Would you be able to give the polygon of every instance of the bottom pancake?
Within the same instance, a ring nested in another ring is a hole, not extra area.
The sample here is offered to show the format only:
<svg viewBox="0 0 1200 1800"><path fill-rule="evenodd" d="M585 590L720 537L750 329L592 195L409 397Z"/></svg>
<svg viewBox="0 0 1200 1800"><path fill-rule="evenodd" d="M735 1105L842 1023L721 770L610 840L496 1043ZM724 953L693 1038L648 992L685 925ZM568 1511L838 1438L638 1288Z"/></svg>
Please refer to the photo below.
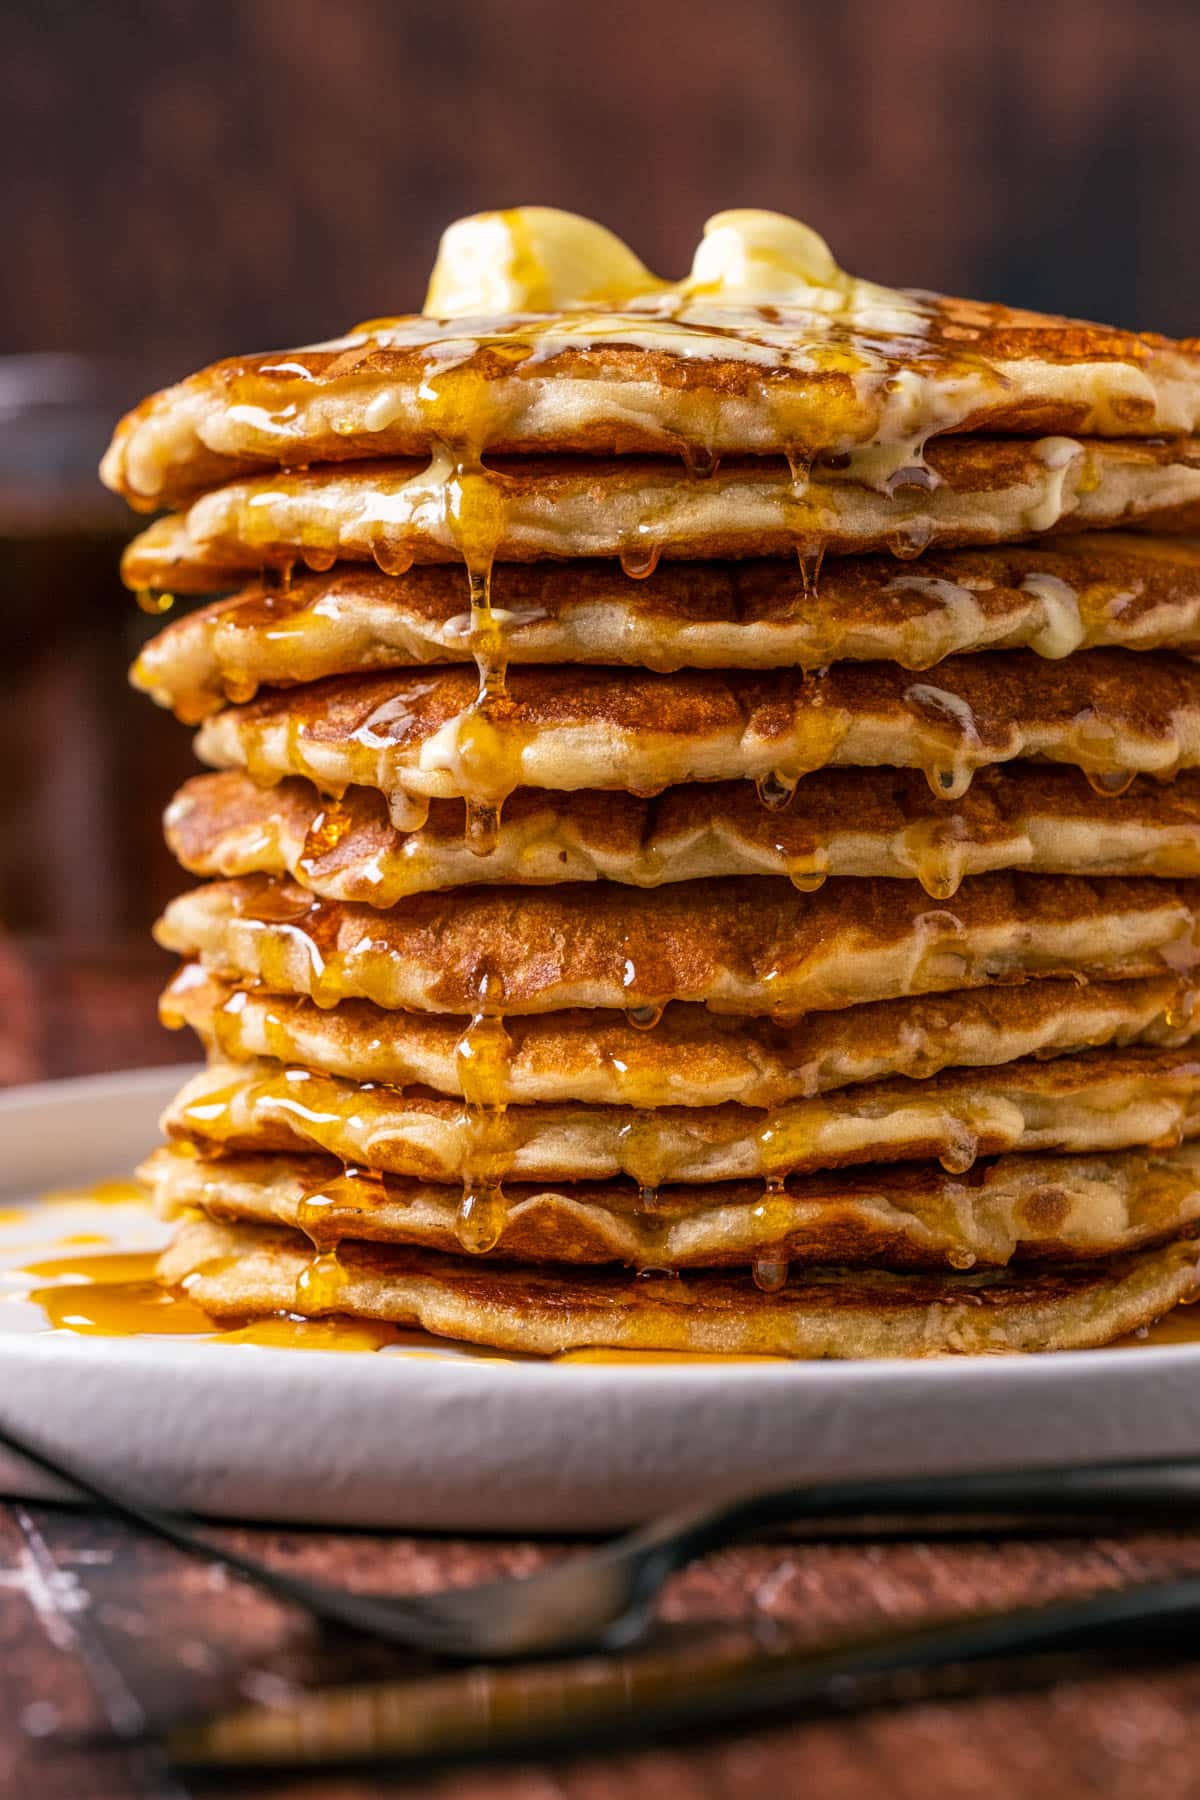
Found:
<svg viewBox="0 0 1200 1800"><path fill-rule="evenodd" d="M230 1155L208 1159L165 1148L154 1153L140 1169L165 1214L200 1207L217 1221L297 1226L322 1250L350 1239L543 1264L624 1264L635 1269L750 1267L767 1287L786 1278L788 1265L831 1263L925 1269L1006 1264L1013 1256L1060 1261L1102 1257L1167 1239L1200 1223L1200 1145L1170 1151L1101 1156L1004 1156L978 1165L969 1178L953 1178L932 1164L849 1169L797 1177L769 1191L755 1181L662 1189L649 1206L630 1181L505 1184L503 1195L351 1170L331 1158L308 1155Z"/></svg>
<svg viewBox="0 0 1200 1800"><path fill-rule="evenodd" d="M278 1313L320 1316L333 1313L417 1326L437 1335L522 1352L551 1354L588 1347L807 1358L919 1357L1063 1350L1099 1346L1140 1327L1200 1291L1200 1243L1190 1237L1100 1262L1026 1272L919 1275L821 1268L764 1295L746 1275L713 1272L646 1279L607 1269L578 1273L555 1267L506 1265L357 1243L345 1245L337 1260L315 1259L302 1237L281 1229L204 1222L187 1224L159 1261L159 1277L171 1287L186 1284L189 1298L217 1319L241 1319Z"/></svg>

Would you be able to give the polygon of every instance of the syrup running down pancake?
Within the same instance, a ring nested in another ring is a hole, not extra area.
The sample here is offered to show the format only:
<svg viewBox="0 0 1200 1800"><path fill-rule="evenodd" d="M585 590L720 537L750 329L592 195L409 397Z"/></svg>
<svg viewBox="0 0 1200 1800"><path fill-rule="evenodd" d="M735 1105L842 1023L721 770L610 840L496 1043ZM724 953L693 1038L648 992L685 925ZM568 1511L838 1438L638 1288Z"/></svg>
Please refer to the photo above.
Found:
<svg viewBox="0 0 1200 1800"><path fill-rule="evenodd" d="M219 767L244 767L260 782L301 774L335 795L357 783L388 795L397 827L419 822L426 798L466 797L491 817L516 788L615 789L649 796L685 782L748 779L763 784L763 801L782 808L800 777L825 767L902 767L923 769L934 795L952 800L966 792L976 769L1022 757L1038 757L1082 768L1104 794L1119 793L1141 772L1167 777L1200 763L1200 683L1190 662L1167 654L1093 650L1053 663L1018 650L949 659L921 680L887 663L838 663L820 679L792 671L730 673L526 668L511 672L504 703L481 712L474 673L464 668L345 677L263 695L251 704L218 712L201 727L196 748L202 759ZM468 837L480 844L476 816L467 819ZM495 818L481 838L490 844L500 821Z"/></svg>
<svg viewBox="0 0 1200 1800"><path fill-rule="evenodd" d="M822 556L887 551L904 560L932 546L989 545L1062 529L1078 530L1134 523L1174 531L1200 531L1200 441L1079 440L1059 436L1036 439L945 438L928 447L930 478L893 496L818 465L800 482L785 460L730 460L700 483L672 463L631 457L589 464L556 457L493 464L476 472L469 503L460 498L449 465L387 462L333 466L231 483L200 496L186 512L159 519L132 541L123 558L122 577L131 588L207 593L268 568L286 569L301 560L321 572L340 560L374 563L397 575L417 563L463 562L483 582L496 561L535 562L544 558L622 558L627 574L650 574L659 560L807 556L814 574Z"/></svg>
<svg viewBox="0 0 1200 1800"><path fill-rule="evenodd" d="M1099 1152L1170 1143L1200 1135L1200 1063L1192 1046L1174 1051L1142 1049L1010 1062L995 1070L955 1069L926 1077L865 1084L763 1110L740 1104L649 1109L577 1103L518 1103L484 1122L458 1099L349 1080L265 1060L249 1064L216 1063L191 1080L168 1109L162 1123L168 1137L193 1143L211 1152L326 1152L345 1164L434 1182L471 1183L484 1160L490 1182L632 1180L651 1208L664 1185L764 1180L777 1185L789 1175L864 1163L935 1160L951 1173L964 1174L981 1158L1015 1151Z"/></svg>

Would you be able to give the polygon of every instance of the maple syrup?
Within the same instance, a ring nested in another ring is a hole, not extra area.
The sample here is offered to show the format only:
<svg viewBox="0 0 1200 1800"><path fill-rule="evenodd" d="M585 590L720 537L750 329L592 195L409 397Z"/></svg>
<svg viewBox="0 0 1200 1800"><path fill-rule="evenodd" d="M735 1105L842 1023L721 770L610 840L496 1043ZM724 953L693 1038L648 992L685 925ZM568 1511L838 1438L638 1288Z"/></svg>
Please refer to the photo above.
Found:
<svg viewBox="0 0 1200 1800"><path fill-rule="evenodd" d="M394 1344L425 1343L424 1334L407 1333L384 1323L336 1316L313 1320L291 1316L270 1316L231 1327L218 1324L183 1291L164 1287L156 1278L157 1252L95 1249L109 1240L96 1233L76 1233L57 1240L58 1254L32 1257L13 1271L33 1283L13 1296L41 1311L47 1329L104 1337L184 1337L206 1343L371 1352ZM93 1187L59 1191L43 1197L34 1208L12 1209L14 1221L35 1221L44 1206L97 1204L146 1205L146 1191L138 1181L97 1182ZM87 1249L85 1256L60 1252Z"/></svg>
<svg viewBox="0 0 1200 1800"><path fill-rule="evenodd" d="M506 1107L511 1086L511 1041L503 1019L504 985L501 975L484 967L477 974L475 994L477 1009L454 1049L458 1085L464 1101L463 1120L467 1137L463 1153L463 1186L454 1229L461 1247L471 1254L485 1254L496 1246L505 1229L507 1210L502 1183L514 1155Z"/></svg>

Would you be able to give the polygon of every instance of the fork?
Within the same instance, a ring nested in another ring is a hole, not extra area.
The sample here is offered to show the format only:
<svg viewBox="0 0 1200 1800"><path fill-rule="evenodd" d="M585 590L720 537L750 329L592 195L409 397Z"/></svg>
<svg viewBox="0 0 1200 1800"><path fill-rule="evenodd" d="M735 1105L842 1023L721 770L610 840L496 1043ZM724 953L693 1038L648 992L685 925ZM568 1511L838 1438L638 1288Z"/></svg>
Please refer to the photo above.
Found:
<svg viewBox="0 0 1200 1800"><path fill-rule="evenodd" d="M197 1526L32 1441L0 1420L0 1445L71 1485L115 1515L189 1554L222 1564L285 1603L301 1608L320 1623L451 1660L491 1661L630 1647L646 1632L665 1580L697 1557L768 1527L819 1519L930 1516L965 1518L1002 1514L1065 1518L1130 1514L1195 1518L1200 1500L1200 1459L1167 1459L1046 1468L1027 1472L971 1472L953 1475L817 1483L750 1495L678 1511L590 1551L571 1556L538 1573L424 1595L364 1595L298 1576L217 1542Z"/></svg>

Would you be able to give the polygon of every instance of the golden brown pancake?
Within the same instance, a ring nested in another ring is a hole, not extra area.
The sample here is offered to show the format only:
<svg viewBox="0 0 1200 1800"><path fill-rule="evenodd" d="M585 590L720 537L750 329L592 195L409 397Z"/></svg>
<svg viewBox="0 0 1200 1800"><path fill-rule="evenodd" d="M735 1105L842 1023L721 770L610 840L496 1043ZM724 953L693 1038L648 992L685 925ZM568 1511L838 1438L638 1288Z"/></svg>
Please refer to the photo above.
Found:
<svg viewBox="0 0 1200 1800"><path fill-rule="evenodd" d="M645 794L692 781L759 780L778 804L801 776L822 767L921 767L938 796L959 797L978 768L1030 756L1082 767L1107 793L1127 785L1135 772L1168 776L1200 762L1200 677L1191 661L1171 654L1092 650L1052 663L1021 650L947 659L924 680L886 663L838 663L821 680L796 671L742 672L681 671L671 675L577 667L513 670L505 698L478 710L476 672L465 668L344 677L275 692L207 719L196 738L199 756L217 767L246 767L259 781L300 774L335 794L356 783L396 797L396 824L412 823L410 796L500 802L518 787L558 790L609 789Z"/></svg>
<svg viewBox="0 0 1200 1800"><path fill-rule="evenodd" d="M992 874L967 882L950 907L934 906L916 884L846 879L804 896L780 879L698 881L635 892L607 883L536 888L481 887L412 897L389 911L317 899L291 882L252 877L208 884L173 899L155 930L159 943L232 980L262 980L270 991L308 995L326 1005L358 997L384 1006L436 1012L525 1014L573 1007L654 1008L674 999L702 1002L719 1011L786 1016L884 999L1059 975L1114 979L1187 971L1197 962L1199 883Z"/></svg>
<svg viewBox="0 0 1200 1800"><path fill-rule="evenodd" d="M651 1029L640 1028L620 1012L575 1010L506 1020L507 1052L492 1070L494 1103L582 1101L604 1106L714 1106L731 1101L760 1108L896 1076L926 1078L954 1064L984 1070L1022 1057L1069 1055L1105 1045L1178 1048L1200 1035L1200 1018L1190 986L1174 974L1115 982L1044 981L863 1004L848 1010L812 1014L792 1025L761 1018L725 1017L699 1005L671 1004ZM464 1070L459 1054L465 1021L460 1018L384 1010L366 1001L345 1000L331 1010L304 999L230 985L190 963L173 980L161 1000L164 1023L195 1029L213 1056L241 1063L265 1056L347 1078L462 1095Z"/></svg>
<svg viewBox="0 0 1200 1800"><path fill-rule="evenodd" d="M939 801L916 771L831 770L806 776L784 810L767 810L746 781L671 788L652 801L620 793L519 791L507 800L493 851L480 856L466 842L463 804L435 800L420 831L396 831L382 794L357 786L333 803L302 779L289 778L266 790L237 770L195 777L174 798L165 815L167 843L183 866L199 876L289 875L319 896L389 906L413 893L482 882L538 885L600 879L641 886L738 874L787 875L809 892L826 876L917 879L933 898L951 899L964 877L1004 868L1056 874L1200 876L1200 770L1184 774L1168 785L1140 780L1121 796L1097 795L1077 771L1058 766L1016 764L980 772L960 800Z"/></svg>
<svg viewBox="0 0 1200 1800"><path fill-rule="evenodd" d="M1134 523L1159 529L1200 531L1200 439L1165 442L1052 439L945 438L930 446L927 459L937 485L889 496L836 470L816 469L806 487L794 480L787 463L764 458L726 462L704 482L693 481L674 463L630 457L605 461L553 458L494 464L474 477L487 491L471 503L478 523L466 537L459 524L451 465L384 462L331 466L231 483L200 496L186 512L159 519L133 540L123 556L122 576L131 588L200 592L217 590L244 576L303 560L323 570L337 561L376 562L393 574L417 563L534 561L550 557L625 557L630 568L649 571L657 557L706 560L811 553L854 554L886 550L908 558L929 547L1009 542L1062 528L1078 530Z"/></svg>
<svg viewBox="0 0 1200 1800"><path fill-rule="evenodd" d="M671 285L652 275L620 241L593 223L539 207L461 220L445 234L423 315L378 319L331 343L223 362L144 402L119 426L102 473L136 504L149 508L252 467L427 452L438 442L468 443L471 449L674 452L693 444L703 455L870 446L912 460L931 431L960 430L1168 433L1190 430L1200 421L1200 358L1194 345L1002 307L884 288L844 274L816 234L796 221L761 212L725 213L708 223L689 278Z"/></svg>
<svg viewBox="0 0 1200 1800"><path fill-rule="evenodd" d="M616 562L498 565L490 593L510 663L626 665L661 671L684 667L734 669L798 667L810 672L842 660L894 662L907 669L925 669L951 655L990 649L1027 649L1054 659L1091 646L1200 651L1200 542L1182 538L1160 540L1114 532L1024 546L929 552L907 570L888 557L829 559L813 592L794 558L733 563L664 563L644 581L625 575ZM331 675L471 660L470 613L465 607L460 569L428 564L393 578L376 569L341 563L327 574L297 573L286 588L261 582L175 620L145 646L132 670L132 681L186 722L194 724L227 702L252 700L258 687L315 681Z"/></svg>
<svg viewBox="0 0 1200 1800"><path fill-rule="evenodd" d="M295 1231L204 1221L186 1225L158 1263L160 1278L171 1286L187 1282L188 1297L216 1318L240 1318L282 1312L316 1316L333 1312L419 1326L436 1334L518 1351L550 1354L589 1346L820 1358L907 1357L1061 1350L1105 1344L1153 1320L1200 1288L1197 1243L1188 1237L1108 1259L1017 1271L974 1270L943 1275L820 1267L763 1294L746 1274L715 1271L641 1280L619 1269L579 1270L455 1258L437 1252L352 1242L315 1273L311 1249Z"/></svg>
<svg viewBox="0 0 1200 1800"><path fill-rule="evenodd" d="M539 1264L620 1262L641 1269L757 1267L757 1279L769 1287L784 1279L789 1264L935 1268L1003 1265L1014 1258L1069 1262L1108 1255L1179 1235L1200 1217L1200 1148L1190 1144L1174 1151L1086 1156L1003 1156L979 1166L967 1183L930 1164L857 1168L793 1177L768 1194L753 1180L660 1190L650 1207L628 1181L506 1184L486 1236L481 1238L473 1201L442 1184L344 1169L330 1157L292 1154L184 1154L179 1147L157 1149L141 1168L161 1211L170 1216L199 1208L218 1221L278 1224L302 1230L322 1252L351 1241L408 1245Z"/></svg>
<svg viewBox="0 0 1200 1800"><path fill-rule="evenodd" d="M510 1105L502 1116L441 1095L334 1077L267 1059L250 1064L217 1062L190 1081L166 1110L164 1132L214 1152L326 1152L344 1163L431 1182L497 1181L604 1181L627 1177L648 1195L668 1184L717 1184L862 1164L933 1160L961 1175L982 1156L1047 1151L1097 1153L1180 1141L1200 1135L1200 1062L1190 1049L1097 1050L1082 1056L1012 1061L994 1070L952 1069L927 1077L866 1084L764 1110L735 1103L651 1109L571 1103Z"/></svg>

